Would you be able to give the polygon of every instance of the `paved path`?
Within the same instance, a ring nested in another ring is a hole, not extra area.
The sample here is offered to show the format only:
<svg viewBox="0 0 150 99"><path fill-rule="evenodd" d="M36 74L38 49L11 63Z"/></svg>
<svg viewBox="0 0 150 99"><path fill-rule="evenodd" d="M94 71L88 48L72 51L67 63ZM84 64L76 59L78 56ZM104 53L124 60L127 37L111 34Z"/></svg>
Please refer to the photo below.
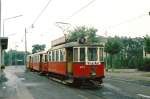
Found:
<svg viewBox="0 0 150 99"><path fill-rule="evenodd" d="M107 72L106 77L104 80L103 87L98 89L84 89L76 88L61 84L56 82L49 79L45 76L40 76L38 73L34 72L24 72L24 68L23 66L17 67L11 66L6 68L4 77L8 78L7 79L3 78L6 80L2 83L0 83L0 99L141 99L140 96L150 96L150 83L146 83L149 85L146 85L142 83L138 83L139 76L135 78L133 74L131 73L108 73ZM133 77L129 77L127 76L132 76ZM143 78L146 79L148 78Z"/></svg>
<svg viewBox="0 0 150 99"><path fill-rule="evenodd" d="M8 80L1 82L0 87L0 99L34 99L33 97L29 92L22 81L19 79L18 78L15 74L14 76L14 72L15 68L13 67L11 68L10 66L8 69L7 68L3 74L3 77Z"/></svg>

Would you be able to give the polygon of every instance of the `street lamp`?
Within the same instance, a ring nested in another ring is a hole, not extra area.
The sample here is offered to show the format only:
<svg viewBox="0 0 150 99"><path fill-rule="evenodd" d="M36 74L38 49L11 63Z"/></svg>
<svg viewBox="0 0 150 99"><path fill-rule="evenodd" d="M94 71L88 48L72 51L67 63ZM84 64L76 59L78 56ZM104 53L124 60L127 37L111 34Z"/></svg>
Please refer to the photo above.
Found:
<svg viewBox="0 0 150 99"><path fill-rule="evenodd" d="M17 18L22 16L24 15L19 15L17 16L11 17L3 19L3 36L4 38L5 28L5 22L8 20Z"/></svg>
<svg viewBox="0 0 150 99"><path fill-rule="evenodd" d="M18 15L16 16L15 16L3 19L3 36L4 38L5 28L5 22L8 20L17 18L22 16L24 15ZM2 52L2 64L4 64L4 54L5 54L3 49Z"/></svg>

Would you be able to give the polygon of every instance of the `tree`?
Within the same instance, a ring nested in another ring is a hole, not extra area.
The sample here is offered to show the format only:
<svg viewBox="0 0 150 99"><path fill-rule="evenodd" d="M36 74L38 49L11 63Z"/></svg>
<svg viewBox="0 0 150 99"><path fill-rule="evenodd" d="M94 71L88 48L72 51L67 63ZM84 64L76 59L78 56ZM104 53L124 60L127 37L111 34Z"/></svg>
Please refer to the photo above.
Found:
<svg viewBox="0 0 150 99"><path fill-rule="evenodd" d="M24 51L10 50L7 52L5 52L5 57L4 61L5 65L24 65L25 57L25 52Z"/></svg>
<svg viewBox="0 0 150 99"><path fill-rule="evenodd" d="M97 36L96 38L96 35L97 29L96 29L92 27L89 28L84 26L80 26L82 27L76 27L74 30L70 31L69 35L68 36L68 41L71 42L79 40L78 39L83 37L86 38L88 43L97 43L99 40Z"/></svg>
<svg viewBox="0 0 150 99"><path fill-rule="evenodd" d="M42 45L36 44L32 46L32 48L33 46L32 53L36 53L42 51L44 51L46 46L45 44Z"/></svg>
<svg viewBox="0 0 150 99"><path fill-rule="evenodd" d="M113 63L113 55L119 53L120 52L122 48L122 44L118 38L116 37L114 38L109 38L105 45L105 52L110 54L110 66L113 70L112 61Z"/></svg>
<svg viewBox="0 0 150 99"><path fill-rule="evenodd" d="M146 35L144 38L145 51L148 53L150 53L150 36Z"/></svg>

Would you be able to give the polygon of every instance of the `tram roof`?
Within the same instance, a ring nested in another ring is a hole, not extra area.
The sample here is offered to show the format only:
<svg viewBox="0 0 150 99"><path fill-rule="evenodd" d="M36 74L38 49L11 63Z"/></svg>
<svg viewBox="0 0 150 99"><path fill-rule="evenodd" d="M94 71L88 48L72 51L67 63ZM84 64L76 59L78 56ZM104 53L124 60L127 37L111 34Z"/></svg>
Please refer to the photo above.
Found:
<svg viewBox="0 0 150 99"><path fill-rule="evenodd" d="M84 43L86 44L80 44L77 42L71 42L67 43L55 46L49 49L49 50L60 49L58 48L63 48L76 47L81 47L79 46L83 47L86 46L90 46L95 47L93 46L99 47L97 46L102 47L104 47L104 44L100 43L94 43L90 44Z"/></svg>

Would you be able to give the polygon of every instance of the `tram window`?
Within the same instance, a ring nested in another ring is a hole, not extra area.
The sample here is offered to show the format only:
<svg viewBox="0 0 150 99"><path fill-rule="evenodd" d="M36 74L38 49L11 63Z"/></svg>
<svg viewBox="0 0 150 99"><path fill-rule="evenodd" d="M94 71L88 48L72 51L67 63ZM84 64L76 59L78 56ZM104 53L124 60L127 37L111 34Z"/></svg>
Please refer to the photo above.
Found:
<svg viewBox="0 0 150 99"><path fill-rule="evenodd" d="M41 56L37 55L37 62L40 62L40 57Z"/></svg>
<svg viewBox="0 0 150 99"><path fill-rule="evenodd" d="M35 64L37 59L36 58L38 57L34 56L34 62Z"/></svg>
<svg viewBox="0 0 150 99"><path fill-rule="evenodd" d="M45 62L47 62L48 61L47 56L46 54L45 56Z"/></svg>
<svg viewBox="0 0 150 99"><path fill-rule="evenodd" d="M78 48L74 48L74 61L78 61Z"/></svg>
<svg viewBox="0 0 150 99"><path fill-rule="evenodd" d="M32 61L34 64L34 56L32 56Z"/></svg>
<svg viewBox="0 0 150 99"><path fill-rule="evenodd" d="M36 56L34 56L34 63L36 63Z"/></svg>
<svg viewBox="0 0 150 99"><path fill-rule="evenodd" d="M60 50L60 61L63 61L64 59L63 50Z"/></svg>
<svg viewBox="0 0 150 99"><path fill-rule="evenodd" d="M38 55L38 62L41 62L41 57L42 56Z"/></svg>
<svg viewBox="0 0 150 99"><path fill-rule="evenodd" d="M51 58L52 54L50 51L48 55L49 57L49 61L52 61L52 56Z"/></svg>
<svg viewBox="0 0 150 99"><path fill-rule="evenodd" d="M46 55L43 55L42 58L42 62L45 62L45 57L44 56Z"/></svg>
<svg viewBox="0 0 150 99"><path fill-rule="evenodd" d="M85 61L85 48L80 48L80 61Z"/></svg>
<svg viewBox="0 0 150 99"><path fill-rule="evenodd" d="M97 48L88 48L88 60L91 61L97 61Z"/></svg>
<svg viewBox="0 0 150 99"><path fill-rule="evenodd" d="M56 61L59 61L59 52L60 51L56 50Z"/></svg>
<svg viewBox="0 0 150 99"><path fill-rule="evenodd" d="M103 50L105 49L101 48L99 50L99 60L102 61L103 61Z"/></svg>
<svg viewBox="0 0 150 99"><path fill-rule="evenodd" d="M52 53L52 61L55 61L55 55L53 50Z"/></svg>

